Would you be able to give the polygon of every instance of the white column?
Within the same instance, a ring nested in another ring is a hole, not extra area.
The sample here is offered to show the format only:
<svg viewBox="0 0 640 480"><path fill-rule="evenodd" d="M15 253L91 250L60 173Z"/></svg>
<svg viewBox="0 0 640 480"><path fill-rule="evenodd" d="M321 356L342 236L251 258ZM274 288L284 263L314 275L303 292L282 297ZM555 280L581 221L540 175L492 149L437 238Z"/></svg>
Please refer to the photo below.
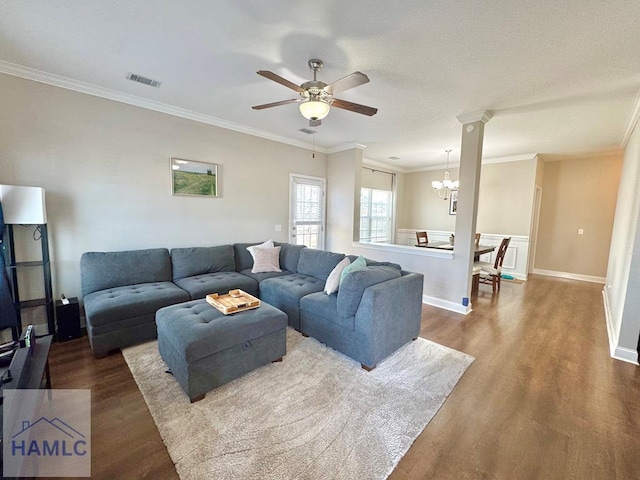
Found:
<svg viewBox="0 0 640 480"><path fill-rule="evenodd" d="M460 186L458 195L457 214L455 232L455 239L454 256L456 267L457 282L461 285L462 303L470 308L469 298L471 293L472 271L474 256L474 242L475 238L483 141L485 123L491 119L492 115L489 111L481 111L463 115L456 117L462 125L462 133L459 176Z"/></svg>

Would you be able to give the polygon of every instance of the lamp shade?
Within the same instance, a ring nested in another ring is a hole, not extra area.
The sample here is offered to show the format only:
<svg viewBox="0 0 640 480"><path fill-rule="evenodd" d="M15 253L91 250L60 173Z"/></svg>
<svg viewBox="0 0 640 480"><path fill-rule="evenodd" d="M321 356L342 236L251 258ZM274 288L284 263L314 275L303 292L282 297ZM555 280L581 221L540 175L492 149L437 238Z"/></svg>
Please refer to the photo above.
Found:
<svg viewBox="0 0 640 480"><path fill-rule="evenodd" d="M45 190L41 187L22 186L8 185L0 185L0 201L2 204L5 224L47 224L45 200Z"/></svg>
<svg viewBox="0 0 640 480"><path fill-rule="evenodd" d="M330 105L326 102L313 100L302 102L299 106L301 114L307 119L312 120L319 120L325 118L328 114L330 109Z"/></svg>

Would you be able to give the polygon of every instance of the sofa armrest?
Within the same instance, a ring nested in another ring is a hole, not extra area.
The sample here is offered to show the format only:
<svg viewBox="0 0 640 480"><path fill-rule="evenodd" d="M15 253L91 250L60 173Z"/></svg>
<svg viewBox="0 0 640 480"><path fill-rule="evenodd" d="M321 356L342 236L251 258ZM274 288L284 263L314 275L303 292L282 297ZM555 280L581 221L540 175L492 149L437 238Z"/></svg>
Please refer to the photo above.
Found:
<svg viewBox="0 0 640 480"><path fill-rule="evenodd" d="M350 272L341 280L337 298L337 305L338 315L343 318L348 318L353 317L356 313L364 293L370 286L390 280L401 276L400 270L389 266L368 266L362 269Z"/></svg>
<svg viewBox="0 0 640 480"><path fill-rule="evenodd" d="M411 273L403 272L402 276L367 287L364 292L359 306L355 316L355 331L366 338L370 348L367 360L362 364L372 367L388 355L406 343L419 336L421 323L423 286L424 276L418 273Z"/></svg>

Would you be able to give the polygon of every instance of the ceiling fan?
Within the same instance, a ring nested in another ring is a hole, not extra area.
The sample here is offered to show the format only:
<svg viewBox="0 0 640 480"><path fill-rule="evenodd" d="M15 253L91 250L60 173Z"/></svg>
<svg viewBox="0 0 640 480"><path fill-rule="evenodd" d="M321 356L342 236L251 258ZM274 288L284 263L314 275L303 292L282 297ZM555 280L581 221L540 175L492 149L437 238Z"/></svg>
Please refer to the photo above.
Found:
<svg viewBox="0 0 640 480"><path fill-rule="evenodd" d="M377 114L377 108L362 105L335 98L333 95L364 84L369 82L369 78L361 72L354 72L330 84L316 80L317 73L323 66L323 61L318 59L312 59L307 62L309 67L313 72L313 80L297 85L270 71L262 70L256 72L262 76L276 82L297 92L301 97L287 100L254 106L251 108L259 110L294 103L300 103L300 113L309 120L309 126L319 126L322 119L326 117L329 112L331 106L370 116Z"/></svg>

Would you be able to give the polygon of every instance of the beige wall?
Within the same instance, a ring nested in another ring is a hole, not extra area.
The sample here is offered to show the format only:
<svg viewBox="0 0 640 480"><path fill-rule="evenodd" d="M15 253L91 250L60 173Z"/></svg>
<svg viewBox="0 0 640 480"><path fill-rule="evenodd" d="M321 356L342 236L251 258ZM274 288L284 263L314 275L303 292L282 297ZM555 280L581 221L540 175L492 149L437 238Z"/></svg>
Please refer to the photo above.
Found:
<svg viewBox="0 0 640 480"><path fill-rule="evenodd" d="M477 228L479 232L528 236L530 231L533 196L536 172L536 160L525 160L523 161L483 164L481 171L478 206ZM449 202L438 198L432 193L431 180L441 180L445 170L431 170L404 174L404 184L399 193L403 210L398 222L398 228L454 231L456 216L449 214ZM458 169L450 169L452 179L458 179Z"/></svg>
<svg viewBox="0 0 640 480"><path fill-rule="evenodd" d="M530 232L532 211L536 172L536 160L531 160L488 164L482 164L479 194L478 207L477 230L481 232L528 236Z"/></svg>
<svg viewBox="0 0 640 480"><path fill-rule="evenodd" d="M327 250L336 252L353 253L351 246L354 239L359 238L359 217L360 189L362 174L362 149L352 149L328 155L327 163Z"/></svg>
<svg viewBox="0 0 640 480"><path fill-rule="evenodd" d="M431 184L435 180L442 180L445 170L429 170L404 174L404 184L397 194L402 198L403 214L399 217L398 228L403 229L434 230L455 231L455 215L449 215L449 201L442 200L434 195ZM450 170L451 180L459 179L459 171L456 167Z"/></svg>
<svg viewBox="0 0 640 480"><path fill-rule="evenodd" d="M405 192L407 188L407 174L398 172L396 172L396 195L395 199L396 203L395 207L396 219L396 228L407 228L408 218L409 203L407 200L407 196L402 192Z"/></svg>
<svg viewBox="0 0 640 480"><path fill-rule="evenodd" d="M252 136L5 75L0 75L2 106L0 110L0 184L11 184L41 186L45 187L55 296L63 291L68 297L80 295L79 261L82 252L162 247L213 245L240 241L287 240L289 173L326 177L326 155L316 153L314 160L310 151ZM219 164L221 198L171 197L169 159L173 156ZM283 225L282 232L275 232L275 224Z"/></svg>
<svg viewBox="0 0 640 480"><path fill-rule="evenodd" d="M622 155L617 153L564 159L542 157L545 161L542 197L535 263L536 269L598 277L605 277L622 163ZM578 235L578 229L584 229L584 235Z"/></svg>

